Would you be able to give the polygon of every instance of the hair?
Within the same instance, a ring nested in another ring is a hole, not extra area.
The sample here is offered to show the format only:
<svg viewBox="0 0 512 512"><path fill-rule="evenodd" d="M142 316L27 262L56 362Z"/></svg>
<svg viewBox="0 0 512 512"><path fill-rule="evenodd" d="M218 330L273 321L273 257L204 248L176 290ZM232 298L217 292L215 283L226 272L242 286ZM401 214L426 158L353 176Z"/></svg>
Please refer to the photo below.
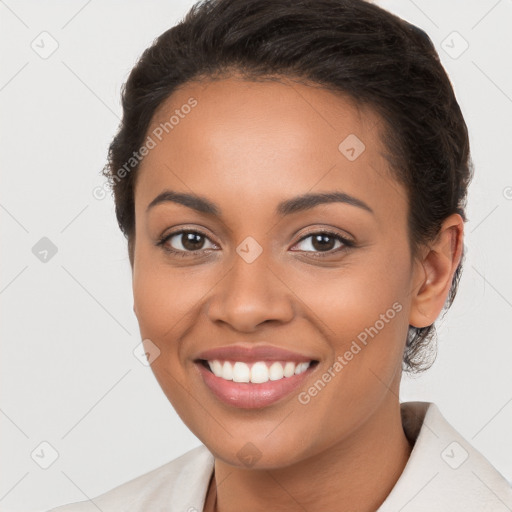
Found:
<svg viewBox="0 0 512 512"><path fill-rule="evenodd" d="M109 147L108 162L102 172L108 179L114 195L117 221L128 242L129 257L132 267L135 238L134 192L138 163L126 174L126 164L141 147L155 112L172 93L187 82L216 79L241 74L245 79L286 78L320 86L343 94L358 105L370 107L384 121L381 138L387 150L391 174L408 192L408 226L411 255L415 257L419 248L434 240L444 219L456 212L466 221L465 212L467 189L473 173L467 128L450 82L432 42L424 31L381 8L364 0L201 0L194 5L180 22L159 36L141 55L122 88L122 121ZM409 326L402 366L408 373L417 373L429 368L436 357L436 332L434 324L421 328ZM450 307L456 295L465 253L463 246L461 261L454 274L444 310Z"/></svg>

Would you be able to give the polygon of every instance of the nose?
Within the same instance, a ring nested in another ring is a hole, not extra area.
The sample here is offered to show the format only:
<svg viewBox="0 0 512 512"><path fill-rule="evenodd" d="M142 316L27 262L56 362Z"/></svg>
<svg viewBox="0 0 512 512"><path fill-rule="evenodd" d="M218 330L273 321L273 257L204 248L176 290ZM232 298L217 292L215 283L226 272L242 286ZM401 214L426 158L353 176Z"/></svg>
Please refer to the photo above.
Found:
<svg viewBox="0 0 512 512"><path fill-rule="evenodd" d="M272 267L263 255L262 255L250 264L237 255L232 267L216 286L212 289L213 294L207 302L207 316L212 322L228 324L232 329L243 332L254 332L263 322L273 322L280 324L290 322L294 315L293 302L293 293L287 286L283 274Z"/></svg>

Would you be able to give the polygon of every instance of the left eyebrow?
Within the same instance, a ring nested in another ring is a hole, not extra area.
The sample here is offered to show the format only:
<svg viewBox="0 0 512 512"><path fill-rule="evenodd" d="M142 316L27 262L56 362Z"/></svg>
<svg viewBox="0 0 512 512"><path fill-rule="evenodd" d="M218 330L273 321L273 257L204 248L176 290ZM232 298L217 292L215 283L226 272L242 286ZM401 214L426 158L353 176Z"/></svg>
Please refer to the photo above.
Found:
<svg viewBox="0 0 512 512"><path fill-rule="evenodd" d="M280 203L277 208L277 213L282 216L310 209L318 205L328 203L339 202L351 205L365 210L373 214L374 212L365 202L355 197L342 192L335 191L337 192L319 193L308 193L285 201Z"/></svg>
<svg viewBox="0 0 512 512"><path fill-rule="evenodd" d="M351 205L365 210L373 214L375 213L366 203L359 199L343 192L335 191L336 192L316 193L307 193L284 201L278 204L276 211L278 215L283 216L311 209L319 205L328 203L339 202ZM183 205L202 213L213 215L219 217L221 216L221 209L215 204L204 197L188 193L182 193L170 190L165 190L152 200L145 211L147 211L159 204L167 202L172 202Z"/></svg>

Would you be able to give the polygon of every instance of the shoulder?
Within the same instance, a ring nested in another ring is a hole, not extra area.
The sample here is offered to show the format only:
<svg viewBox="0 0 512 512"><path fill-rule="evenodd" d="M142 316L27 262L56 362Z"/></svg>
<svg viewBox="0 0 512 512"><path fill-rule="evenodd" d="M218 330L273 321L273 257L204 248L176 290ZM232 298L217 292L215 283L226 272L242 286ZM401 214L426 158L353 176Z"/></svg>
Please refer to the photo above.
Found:
<svg viewBox="0 0 512 512"><path fill-rule="evenodd" d="M378 512L384 512L400 510L415 512L464 510L470 512L512 510L512 487L502 474L444 418L436 404L428 402L406 402L401 404L403 428L413 447L410 457L398 481Z"/></svg>
<svg viewBox="0 0 512 512"><path fill-rule="evenodd" d="M214 460L213 456L204 445L200 445L168 463L123 484L92 499L58 507L47 512L96 512L100 510L104 512L143 512L149 509L153 512L168 510L201 510L203 505L209 481L213 470Z"/></svg>

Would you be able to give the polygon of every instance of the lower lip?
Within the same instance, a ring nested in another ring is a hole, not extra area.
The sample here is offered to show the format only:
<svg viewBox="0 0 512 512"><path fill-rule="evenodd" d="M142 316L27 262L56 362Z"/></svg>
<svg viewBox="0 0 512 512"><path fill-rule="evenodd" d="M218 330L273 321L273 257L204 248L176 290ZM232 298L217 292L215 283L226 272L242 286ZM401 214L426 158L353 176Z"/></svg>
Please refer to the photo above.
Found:
<svg viewBox="0 0 512 512"><path fill-rule="evenodd" d="M206 385L215 396L224 403L238 408L253 409L265 407L270 405L289 395L300 387L304 381L315 368L310 366L307 370L300 374L274 381L268 381L265 383L240 383L226 380L216 376L201 363L196 363Z"/></svg>

